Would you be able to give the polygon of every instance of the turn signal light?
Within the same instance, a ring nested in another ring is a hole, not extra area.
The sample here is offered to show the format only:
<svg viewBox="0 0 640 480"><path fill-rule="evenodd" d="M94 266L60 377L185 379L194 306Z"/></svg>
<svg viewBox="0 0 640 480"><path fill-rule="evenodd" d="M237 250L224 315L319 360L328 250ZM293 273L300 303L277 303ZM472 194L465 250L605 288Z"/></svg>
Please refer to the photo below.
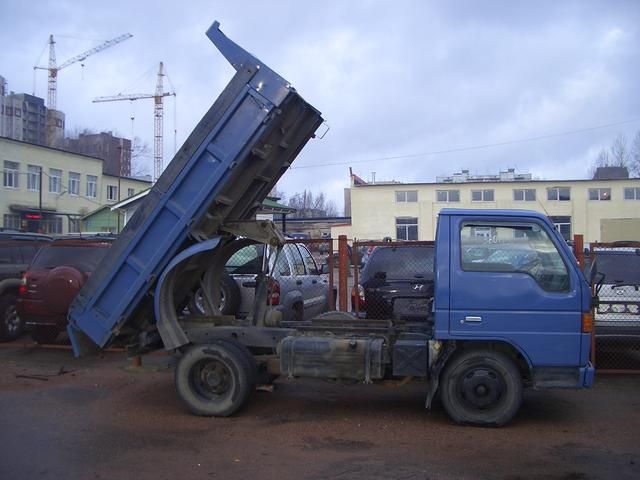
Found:
<svg viewBox="0 0 640 480"><path fill-rule="evenodd" d="M281 291L279 282L273 278L269 278L268 288L267 305L275 306L280 304L280 295Z"/></svg>
<svg viewBox="0 0 640 480"><path fill-rule="evenodd" d="M594 325L593 316L591 312L587 313L582 313L582 333L593 333L594 331Z"/></svg>

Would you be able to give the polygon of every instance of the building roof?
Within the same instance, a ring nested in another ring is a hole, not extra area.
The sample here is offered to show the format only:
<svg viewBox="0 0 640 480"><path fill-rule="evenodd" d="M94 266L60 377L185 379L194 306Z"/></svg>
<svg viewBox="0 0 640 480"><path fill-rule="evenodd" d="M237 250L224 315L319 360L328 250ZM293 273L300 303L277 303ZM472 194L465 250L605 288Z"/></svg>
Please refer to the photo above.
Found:
<svg viewBox="0 0 640 480"><path fill-rule="evenodd" d="M276 213L296 213L297 209L279 203L272 197L267 197L262 203L262 211L268 211Z"/></svg>
<svg viewBox="0 0 640 480"><path fill-rule="evenodd" d="M88 159L95 160L103 162L103 159L85 154L81 154L62 149L25 141L21 140L17 140L9 137L0 136L0 140L5 140L33 147L60 152L66 154L81 157Z"/></svg>
<svg viewBox="0 0 640 480"><path fill-rule="evenodd" d="M525 181L520 180L512 181L478 181L474 182L470 181L457 183L419 182L391 184L375 183L369 183L361 185L353 185L358 188L385 187L392 187L397 188L425 186L440 186L448 188L446 189L458 188L470 185L509 185L509 184L521 186L529 183L550 184L554 184L561 185L565 183L574 183L578 182L585 183L618 181L640 181L640 178L618 178L614 179L608 178L606 179L537 179Z"/></svg>

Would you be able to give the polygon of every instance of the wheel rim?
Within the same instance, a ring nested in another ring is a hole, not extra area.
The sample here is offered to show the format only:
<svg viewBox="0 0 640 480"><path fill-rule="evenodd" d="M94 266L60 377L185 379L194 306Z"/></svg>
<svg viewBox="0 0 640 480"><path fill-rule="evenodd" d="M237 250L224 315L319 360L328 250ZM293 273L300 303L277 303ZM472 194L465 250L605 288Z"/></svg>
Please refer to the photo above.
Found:
<svg viewBox="0 0 640 480"><path fill-rule="evenodd" d="M456 394L461 402L471 408L487 410L492 408L499 404L506 390L506 386L504 380L500 374L493 369L485 366L480 368L473 368L460 377Z"/></svg>
<svg viewBox="0 0 640 480"><path fill-rule="evenodd" d="M205 314L204 301L203 294L200 288L195 295L195 302L196 306L200 313ZM220 290L220 300L219 309L221 313L224 310L225 304L225 297L224 290L222 287Z"/></svg>
<svg viewBox="0 0 640 480"><path fill-rule="evenodd" d="M14 305L10 305L5 311L4 318L4 322L6 329L7 333L14 334L19 331L20 327L20 318Z"/></svg>
<svg viewBox="0 0 640 480"><path fill-rule="evenodd" d="M215 399L226 394L232 389L233 383L233 376L227 365L222 361L211 359L203 360L195 364L191 371L191 385L194 391L199 395L207 399Z"/></svg>

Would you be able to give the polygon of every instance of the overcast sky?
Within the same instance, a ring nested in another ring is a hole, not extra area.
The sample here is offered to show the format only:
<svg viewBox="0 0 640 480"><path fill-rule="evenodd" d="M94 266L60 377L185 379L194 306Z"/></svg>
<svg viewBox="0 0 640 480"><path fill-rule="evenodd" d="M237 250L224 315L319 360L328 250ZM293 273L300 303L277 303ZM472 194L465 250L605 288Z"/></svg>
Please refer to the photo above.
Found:
<svg viewBox="0 0 640 480"><path fill-rule="evenodd" d="M290 81L303 97L321 112L331 129L323 139L312 139L277 186L289 196L304 189L328 193L342 211L342 190L349 185L348 166L363 178L407 182L429 182L464 168L481 175L513 167L541 179L584 179L599 150L610 145L619 133L631 138L640 128L640 1L633 1L401 1L187 1L42 1L4 0L0 41L0 72L14 92L34 93L33 65L47 66L49 34L54 34L58 64L96 45L127 32L135 36L59 72L57 108L65 112L67 132L77 127L139 137L153 147L153 101L91 103L92 98L121 93L154 93L158 61L163 61L177 98L165 99L165 166L174 154L174 127L179 147L235 72L204 34L214 20L221 21L221 31ZM35 94L46 99L47 72L39 69L35 76ZM500 143L505 145L467 149Z"/></svg>

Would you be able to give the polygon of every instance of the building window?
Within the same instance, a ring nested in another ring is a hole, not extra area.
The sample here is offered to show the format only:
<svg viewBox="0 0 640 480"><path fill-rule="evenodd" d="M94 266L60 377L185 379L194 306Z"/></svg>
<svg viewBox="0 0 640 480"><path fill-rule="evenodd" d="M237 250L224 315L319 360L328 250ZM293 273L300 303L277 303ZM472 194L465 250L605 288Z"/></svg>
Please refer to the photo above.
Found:
<svg viewBox="0 0 640 480"><path fill-rule="evenodd" d="M418 240L418 219L413 217L400 217L396 219L396 240Z"/></svg>
<svg viewBox="0 0 640 480"><path fill-rule="evenodd" d="M62 217L58 216L54 216L47 219L45 222L46 233L53 234L62 234Z"/></svg>
<svg viewBox="0 0 640 480"><path fill-rule="evenodd" d="M547 199L550 201L570 201L570 187L553 187L547 189Z"/></svg>
<svg viewBox="0 0 640 480"><path fill-rule="evenodd" d="M513 189L513 197L514 201L536 201L536 193L535 189Z"/></svg>
<svg viewBox="0 0 640 480"><path fill-rule="evenodd" d="M624 188L624 199L627 200L640 200L640 188L635 188L631 187L633 188Z"/></svg>
<svg viewBox="0 0 640 480"><path fill-rule="evenodd" d="M18 188L19 184L18 183L19 163L5 160L4 163L4 168L3 183L4 187L13 188Z"/></svg>
<svg viewBox="0 0 640 480"><path fill-rule="evenodd" d="M494 189L489 190L472 190L471 192L472 202L494 202Z"/></svg>
<svg viewBox="0 0 640 480"><path fill-rule="evenodd" d="M128 188L127 191L127 197L132 197L135 193L135 192L134 188Z"/></svg>
<svg viewBox="0 0 640 480"><path fill-rule="evenodd" d="M108 185L107 188L107 200L112 201L116 201L118 198L118 187L113 185Z"/></svg>
<svg viewBox="0 0 640 480"><path fill-rule="evenodd" d="M56 169L49 169L49 193L61 193L62 187L61 188L62 180L62 170Z"/></svg>
<svg viewBox="0 0 640 480"><path fill-rule="evenodd" d="M4 214L3 219L3 227L7 229L18 230L20 229L20 219L19 215L13 214Z"/></svg>
<svg viewBox="0 0 640 480"><path fill-rule="evenodd" d="M78 218L68 218L68 233L79 233L80 231L80 219Z"/></svg>
<svg viewBox="0 0 640 480"><path fill-rule="evenodd" d="M41 167L32 165L28 165L27 182L27 186L28 190L32 191L36 191L36 192L40 190L40 183Z"/></svg>
<svg viewBox="0 0 640 480"><path fill-rule="evenodd" d="M572 236L571 227L571 216L550 216L549 218L565 240L571 240Z"/></svg>
<svg viewBox="0 0 640 480"><path fill-rule="evenodd" d="M588 191L589 196L589 200L602 201L609 201L611 198L611 188L593 188Z"/></svg>
<svg viewBox="0 0 640 480"><path fill-rule="evenodd" d="M95 198L97 195L97 176L89 175L87 175L86 192L86 196L88 197Z"/></svg>
<svg viewBox="0 0 640 480"><path fill-rule="evenodd" d="M396 197L396 203L413 203L417 202L418 193L417 190L412 190L408 191L395 191Z"/></svg>
<svg viewBox="0 0 640 480"><path fill-rule="evenodd" d="M460 190L436 190L436 198L437 202L445 202L449 203L454 202L460 202Z"/></svg>
<svg viewBox="0 0 640 480"><path fill-rule="evenodd" d="M69 176L68 185L69 194L74 195L79 195L80 185L80 173L74 172L69 172Z"/></svg>

